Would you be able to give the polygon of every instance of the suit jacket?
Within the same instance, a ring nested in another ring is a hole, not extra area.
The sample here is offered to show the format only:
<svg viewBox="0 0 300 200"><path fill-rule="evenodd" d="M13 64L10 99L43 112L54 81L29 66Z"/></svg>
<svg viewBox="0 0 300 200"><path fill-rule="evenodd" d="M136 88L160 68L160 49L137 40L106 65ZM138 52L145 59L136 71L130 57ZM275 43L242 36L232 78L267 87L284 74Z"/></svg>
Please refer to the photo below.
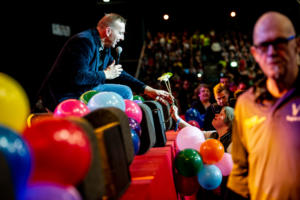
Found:
<svg viewBox="0 0 300 200"><path fill-rule="evenodd" d="M65 43L53 65L46 79L46 83L42 87L47 99L44 98L47 106L53 108L61 99L72 98L78 99L82 93L91 89L100 84L104 84L106 81L104 71L114 59L111 53L111 48L102 48L100 36L96 28L88 29L73 36ZM119 77L112 80L115 83L127 85L137 92L143 92L146 86L145 84L124 71L123 71Z"/></svg>

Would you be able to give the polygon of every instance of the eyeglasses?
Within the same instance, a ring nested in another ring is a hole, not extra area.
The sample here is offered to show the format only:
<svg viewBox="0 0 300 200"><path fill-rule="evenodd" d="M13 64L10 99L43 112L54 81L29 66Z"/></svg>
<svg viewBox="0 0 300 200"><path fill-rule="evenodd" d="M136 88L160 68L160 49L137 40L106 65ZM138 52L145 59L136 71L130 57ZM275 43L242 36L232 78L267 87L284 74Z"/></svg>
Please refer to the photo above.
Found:
<svg viewBox="0 0 300 200"><path fill-rule="evenodd" d="M254 45L255 48L261 53L266 53L268 49L268 48L271 44L274 48L274 49L279 50L285 49L287 46L288 42L292 40L293 39L295 39L295 35L294 35L292 36L291 36L287 38L278 38L273 41L271 41L263 42L257 45Z"/></svg>

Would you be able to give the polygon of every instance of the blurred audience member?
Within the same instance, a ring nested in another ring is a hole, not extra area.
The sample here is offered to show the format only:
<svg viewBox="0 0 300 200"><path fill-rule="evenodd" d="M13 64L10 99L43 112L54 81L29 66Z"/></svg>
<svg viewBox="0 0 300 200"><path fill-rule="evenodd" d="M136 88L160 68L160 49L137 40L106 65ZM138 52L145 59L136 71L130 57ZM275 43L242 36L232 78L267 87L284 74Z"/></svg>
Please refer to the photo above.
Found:
<svg viewBox="0 0 300 200"><path fill-rule="evenodd" d="M297 42L295 29L291 21L283 14L276 12L266 12L257 21L254 27L253 34L253 46L250 51L266 76L238 98L235 110L235 122L233 127L232 140L232 156L234 163L233 169L229 177L227 186L235 193L228 193L228 199L240 199L240 198L260 200L265 199L280 200L284 199L295 200L300 200L300 139L299 135L300 125L300 102L299 87L300 83L299 68L297 65L297 55L300 50Z"/></svg>

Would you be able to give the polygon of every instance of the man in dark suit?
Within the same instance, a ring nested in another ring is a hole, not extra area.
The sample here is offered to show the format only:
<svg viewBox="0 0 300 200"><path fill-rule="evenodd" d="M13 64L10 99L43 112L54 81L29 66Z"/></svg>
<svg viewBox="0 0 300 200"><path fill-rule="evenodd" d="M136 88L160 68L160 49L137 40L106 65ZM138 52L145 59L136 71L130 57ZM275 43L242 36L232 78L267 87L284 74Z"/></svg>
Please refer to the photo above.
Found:
<svg viewBox="0 0 300 200"><path fill-rule="evenodd" d="M151 98L155 98L159 97L167 100L171 102L172 98L168 92L155 89L138 80L123 70L122 66L112 57L111 48L115 48L118 42L124 40L126 21L122 16L114 13L110 13L101 18L98 23L96 28L92 28L81 32L73 36L65 43L49 73L42 87L41 97L45 106L52 110L61 101L72 98L78 99L80 95L89 90L104 91L110 91L118 93L125 99L132 99L133 95L131 89L138 93L143 93Z"/></svg>

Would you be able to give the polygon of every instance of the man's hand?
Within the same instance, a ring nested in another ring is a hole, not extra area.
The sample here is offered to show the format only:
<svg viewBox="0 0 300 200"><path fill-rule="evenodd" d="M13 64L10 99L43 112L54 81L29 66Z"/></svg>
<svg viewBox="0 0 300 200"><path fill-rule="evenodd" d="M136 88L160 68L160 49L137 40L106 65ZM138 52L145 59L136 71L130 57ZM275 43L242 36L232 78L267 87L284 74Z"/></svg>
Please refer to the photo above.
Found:
<svg viewBox="0 0 300 200"><path fill-rule="evenodd" d="M160 102L165 104L165 101L169 102L171 104L175 103L174 102L174 97L166 91L162 90L158 90L153 88L149 86L146 86L144 93L145 94L151 98L156 100Z"/></svg>
<svg viewBox="0 0 300 200"><path fill-rule="evenodd" d="M106 79L114 79L120 76L121 72L123 71L122 66L123 65L117 64L119 65L115 65L115 60L114 60L111 65L108 66L104 71L104 73L106 77Z"/></svg>

